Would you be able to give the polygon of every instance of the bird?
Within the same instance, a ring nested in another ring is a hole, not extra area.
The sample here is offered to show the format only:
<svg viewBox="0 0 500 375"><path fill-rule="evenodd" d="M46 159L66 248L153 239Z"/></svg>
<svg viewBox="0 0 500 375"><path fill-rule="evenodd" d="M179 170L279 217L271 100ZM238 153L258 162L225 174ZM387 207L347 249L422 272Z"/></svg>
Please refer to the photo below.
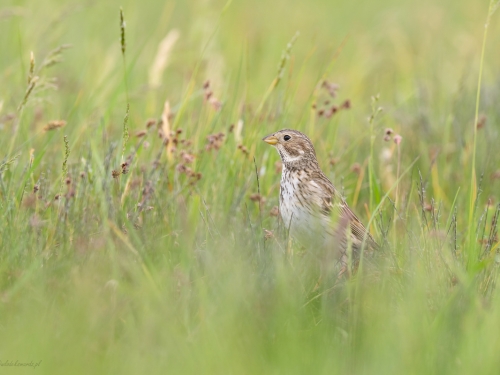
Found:
<svg viewBox="0 0 500 375"><path fill-rule="evenodd" d="M354 265L359 258L362 248L371 251L379 247L367 229L349 207L344 198L320 168L314 147L310 139L304 134L296 130L284 129L264 137L263 141L273 146L279 153L282 163L282 170L279 197L279 210L282 220L290 235L305 245L318 245L332 252L340 265L339 276L350 270L349 266L349 259L353 260Z"/></svg>

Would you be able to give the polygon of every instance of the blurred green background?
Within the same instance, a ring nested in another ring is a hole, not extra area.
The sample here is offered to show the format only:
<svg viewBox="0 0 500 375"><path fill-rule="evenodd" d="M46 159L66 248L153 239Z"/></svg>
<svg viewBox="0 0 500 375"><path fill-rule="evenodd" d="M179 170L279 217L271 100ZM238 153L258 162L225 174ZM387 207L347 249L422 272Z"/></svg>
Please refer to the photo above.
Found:
<svg viewBox="0 0 500 375"><path fill-rule="evenodd" d="M500 364L497 233L500 191L499 118L500 24L494 6L499 2L455 0L300 1L294 0L248 1L17 1L1 0L0 15L0 373L40 373L305 374L497 374ZM332 275L324 275L321 285L312 250L288 241L272 208L277 206L280 176L277 153L260 138L284 127L305 131L314 142L321 166L383 247L375 262L368 262L356 276L338 283ZM175 135L174 151L161 144L162 115ZM120 6L125 17L125 54L120 49ZM7 362L41 362L37 369L9 366ZM384 141L387 127L403 138L398 148L391 137ZM490 20L483 61L481 52L486 21ZM478 77L481 65L483 70L476 123ZM327 89L339 85L334 98ZM30 53L35 57L30 74Z"/></svg>

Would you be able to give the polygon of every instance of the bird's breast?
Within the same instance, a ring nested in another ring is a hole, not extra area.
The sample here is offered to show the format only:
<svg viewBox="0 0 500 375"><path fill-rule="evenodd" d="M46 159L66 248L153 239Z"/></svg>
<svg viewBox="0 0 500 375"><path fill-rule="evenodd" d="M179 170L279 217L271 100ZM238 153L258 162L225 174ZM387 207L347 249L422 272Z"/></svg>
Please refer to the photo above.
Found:
<svg viewBox="0 0 500 375"><path fill-rule="evenodd" d="M319 239L325 237L325 218L320 213L314 198L311 194L315 192L309 187L310 183L307 174L303 172L283 170L280 188L280 211L285 227L290 229L290 234L295 237L311 239L311 237Z"/></svg>

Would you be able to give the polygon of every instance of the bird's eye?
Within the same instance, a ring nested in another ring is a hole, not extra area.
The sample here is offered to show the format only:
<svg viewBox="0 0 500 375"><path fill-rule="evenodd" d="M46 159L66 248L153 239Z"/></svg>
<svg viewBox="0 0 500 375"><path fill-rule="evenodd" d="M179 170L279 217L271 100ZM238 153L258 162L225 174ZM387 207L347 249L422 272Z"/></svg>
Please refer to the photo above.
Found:
<svg viewBox="0 0 500 375"><path fill-rule="evenodd" d="M287 135L285 135L284 138L285 141L287 141L291 139L291 136Z"/></svg>

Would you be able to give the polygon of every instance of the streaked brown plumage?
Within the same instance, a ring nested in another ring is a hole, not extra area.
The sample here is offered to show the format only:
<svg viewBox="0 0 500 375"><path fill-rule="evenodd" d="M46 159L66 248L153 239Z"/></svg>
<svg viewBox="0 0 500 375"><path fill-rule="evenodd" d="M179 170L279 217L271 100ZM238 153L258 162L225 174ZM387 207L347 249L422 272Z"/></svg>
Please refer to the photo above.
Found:
<svg viewBox="0 0 500 375"><path fill-rule="evenodd" d="M280 154L283 166L280 188L280 212L284 223L290 230L290 234L304 244L315 243L332 249L342 264L342 272L346 270L348 257L347 250L353 249L353 258L357 259L360 250L363 246L367 249L374 249L378 246L368 231L348 206L344 199L331 182L320 169L312 143L307 136L297 130L285 129L264 137L264 141L274 146Z"/></svg>

